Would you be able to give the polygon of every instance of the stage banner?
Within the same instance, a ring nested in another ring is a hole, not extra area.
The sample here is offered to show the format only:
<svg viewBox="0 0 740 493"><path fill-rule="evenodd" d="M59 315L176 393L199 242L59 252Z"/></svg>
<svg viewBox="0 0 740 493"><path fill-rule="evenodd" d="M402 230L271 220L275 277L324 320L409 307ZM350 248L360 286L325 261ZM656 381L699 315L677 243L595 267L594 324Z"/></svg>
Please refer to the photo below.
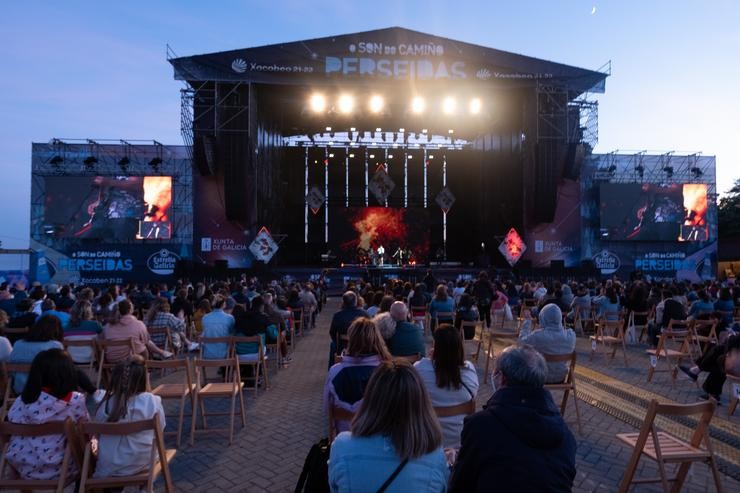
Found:
<svg viewBox="0 0 740 493"><path fill-rule="evenodd" d="M439 193L436 197L435 201L440 207L445 214L448 213L451 208L455 202L456 199L454 195L446 185Z"/></svg>
<svg viewBox="0 0 740 493"><path fill-rule="evenodd" d="M395 184L386 171L381 167L373 176L368 184L368 188L380 204L384 204L388 197L395 187Z"/></svg>
<svg viewBox="0 0 740 493"><path fill-rule="evenodd" d="M530 260L534 268L549 268L550 262L560 260L564 262L565 267L575 267L580 265L581 255L581 191L579 182L565 179L558 189L558 200L553 222L538 225L526 231L525 236L526 243L532 247L527 252L524 258Z"/></svg>
<svg viewBox="0 0 740 493"><path fill-rule="evenodd" d="M203 264L212 265L218 260L227 260L229 268L249 268L254 258L249 249L249 244L253 241L255 232L250 231L246 226L228 220L226 216L225 207L223 199L223 178L216 176L197 176L194 180L194 238L195 260Z"/></svg>
<svg viewBox="0 0 740 493"><path fill-rule="evenodd" d="M503 255L509 264L512 267L519 261L524 253L528 248L521 237L515 229L511 228L498 248L499 252Z"/></svg>
<svg viewBox="0 0 740 493"><path fill-rule="evenodd" d="M306 197L306 202L311 210L313 214L316 214L324 203L325 202L325 198L318 186L313 186L309 189L309 193Z"/></svg>
<svg viewBox="0 0 740 493"><path fill-rule="evenodd" d="M190 247L185 245L163 244L128 245L94 244L74 246L64 253L51 249L44 249L41 245L32 243L32 248L36 250L38 259L44 259L44 269L47 273L49 282L62 283L72 282L90 285L122 284L128 282L155 282L170 283L175 280L175 272L179 261L190 256Z"/></svg>
<svg viewBox="0 0 740 493"><path fill-rule="evenodd" d="M264 263L268 263L278 250L278 246L267 229L263 227L256 236L254 240L250 245L249 248L255 259Z"/></svg>

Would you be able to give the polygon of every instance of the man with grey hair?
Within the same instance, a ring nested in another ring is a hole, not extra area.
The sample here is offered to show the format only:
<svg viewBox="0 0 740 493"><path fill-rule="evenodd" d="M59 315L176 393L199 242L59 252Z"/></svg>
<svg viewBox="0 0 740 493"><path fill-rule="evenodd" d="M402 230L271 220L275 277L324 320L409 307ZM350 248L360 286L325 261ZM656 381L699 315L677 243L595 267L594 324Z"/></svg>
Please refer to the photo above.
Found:
<svg viewBox="0 0 740 493"><path fill-rule="evenodd" d="M449 492L530 491L571 492L576 471L575 466L576 441L563 419L549 392L543 387L547 374L547 365L542 355L529 345L514 345L505 349L496 360L493 379L495 391L483 410L466 419L461 436L461 448L450 481Z"/></svg>
<svg viewBox="0 0 740 493"><path fill-rule="evenodd" d="M393 356L413 356L418 355L419 360L425 356L425 347L422 328L407 321L408 311L406 305L400 301L395 301L390 308L390 315L395 322L395 330L389 341L388 348Z"/></svg>

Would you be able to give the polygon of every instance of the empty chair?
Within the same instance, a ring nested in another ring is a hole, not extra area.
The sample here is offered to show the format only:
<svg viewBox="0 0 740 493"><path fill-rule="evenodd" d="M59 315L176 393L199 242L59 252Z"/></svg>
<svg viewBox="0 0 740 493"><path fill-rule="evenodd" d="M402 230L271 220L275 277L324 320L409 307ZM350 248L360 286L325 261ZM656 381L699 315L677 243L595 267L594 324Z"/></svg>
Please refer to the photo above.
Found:
<svg viewBox="0 0 740 493"><path fill-rule="evenodd" d="M240 379L239 364L236 357L226 359L218 360L206 360L198 359L194 360L196 383L197 381L196 396L198 404L195 411L200 410L202 429L197 431L211 432L216 431L225 431L225 429L207 428L207 416L224 415L230 416L229 433L229 445L233 442L234 427L237 399L239 402L242 427L246 426L245 406L243 392L244 383ZM206 413L205 401L214 398L231 398L230 410L226 413ZM223 368L225 377L219 382L202 382L205 368ZM193 416L191 422L191 445L196 431L197 416Z"/></svg>

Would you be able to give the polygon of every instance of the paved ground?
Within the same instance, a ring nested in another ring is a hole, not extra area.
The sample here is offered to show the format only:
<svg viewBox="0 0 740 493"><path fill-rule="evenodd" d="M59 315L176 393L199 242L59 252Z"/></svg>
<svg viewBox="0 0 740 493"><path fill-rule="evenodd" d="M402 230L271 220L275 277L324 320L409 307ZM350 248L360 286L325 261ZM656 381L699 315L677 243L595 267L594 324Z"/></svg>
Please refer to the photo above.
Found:
<svg viewBox="0 0 740 493"><path fill-rule="evenodd" d="M321 396L326 370L329 320L337 306L337 301L331 301L319 318L317 328L308 333L298 342L291 366L272 375L270 390L260 391L256 399L252 391L247 392L247 427L238 431L233 445L229 446L225 434L198 434L194 446L188 446L186 437L171 466L177 491L270 492L293 491L308 449L318 439L327 435L326 419L321 410ZM644 415L645 404L653 395L678 402L693 402L698 394L696 386L681 377L672 389L667 374L658 374L652 384L645 382L648 360L644 355L644 347L629 348L628 354L630 367L626 368L622 359L607 365L602 356L589 363L590 344L584 339L579 339L579 400L583 430L578 437L576 492L615 491L624 471L631 451L615 439L615 433L634 431ZM712 431L717 451L721 453L723 469L731 475L722 475L726 491L740 492L740 425L740 412L729 421L726 417L726 401L716 414ZM693 469L683 491L710 492L715 489L705 466L697 465ZM681 422L664 422L670 432L684 433L687 429ZM637 474L655 475L658 471L645 459ZM484 384L478 397L479 407L490 397L490 386ZM575 432L575 414L570 402L565 417ZM660 491L655 488L639 488L634 491ZM218 417L213 424L222 425L224 420ZM169 447L175 442L168 438ZM474 346L469 342L469 353Z"/></svg>

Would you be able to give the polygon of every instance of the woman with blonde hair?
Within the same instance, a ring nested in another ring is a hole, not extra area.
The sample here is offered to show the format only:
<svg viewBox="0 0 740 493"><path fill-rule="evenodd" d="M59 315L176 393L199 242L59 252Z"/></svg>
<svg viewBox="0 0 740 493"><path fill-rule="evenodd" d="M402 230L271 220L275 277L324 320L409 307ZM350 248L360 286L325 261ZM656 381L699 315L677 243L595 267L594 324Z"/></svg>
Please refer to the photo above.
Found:
<svg viewBox="0 0 740 493"><path fill-rule="evenodd" d="M332 445L329 462L329 483L332 493L355 492L446 492L448 471L447 462L441 446L442 433L427 392L418 374L408 362L400 360L383 361L376 369L367 385L364 398L351 424L351 431L339 434Z"/></svg>
<svg viewBox="0 0 740 493"><path fill-rule="evenodd" d="M348 330L348 339L347 346L341 357L341 361L331 367L327 376L323 396L323 403L324 411L328 413L330 408L334 406L354 413L360 406L366 386L374 369L383 361L388 361L391 357L383 338L373 321L365 317L360 317L351 324ZM344 431L349 429L349 421L336 421L337 431Z"/></svg>

